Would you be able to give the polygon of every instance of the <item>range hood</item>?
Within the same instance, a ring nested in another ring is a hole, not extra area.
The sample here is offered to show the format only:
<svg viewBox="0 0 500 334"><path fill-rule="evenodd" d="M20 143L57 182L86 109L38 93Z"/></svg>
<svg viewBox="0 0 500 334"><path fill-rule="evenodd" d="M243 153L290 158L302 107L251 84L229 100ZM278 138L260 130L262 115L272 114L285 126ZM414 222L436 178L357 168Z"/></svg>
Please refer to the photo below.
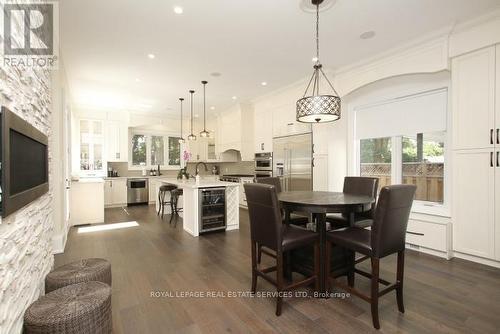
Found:
<svg viewBox="0 0 500 334"><path fill-rule="evenodd" d="M242 161L241 157L241 153L239 150L233 149L228 149L220 153L220 157L219 161L222 162L240 162Z"/></svg>

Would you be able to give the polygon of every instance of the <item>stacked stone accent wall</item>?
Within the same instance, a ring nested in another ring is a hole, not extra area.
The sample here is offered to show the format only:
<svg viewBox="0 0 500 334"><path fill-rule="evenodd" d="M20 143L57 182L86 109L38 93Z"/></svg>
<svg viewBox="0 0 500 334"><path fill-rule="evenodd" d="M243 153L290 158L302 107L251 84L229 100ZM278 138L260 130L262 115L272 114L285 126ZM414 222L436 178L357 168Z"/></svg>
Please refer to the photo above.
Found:
<svg viewBox="0 0 500 334"><path fill-rule="evenodd" d="M49 192L13 214L1 220L0 227L0 333L21 333L23 316L26 308L44 292L43 280L53 266L52 243L53 226L52 203L52 184ZM41 131L49 136L49 167L50 163L51 104L50 75L49 70L25 70L3 65L3 59L0 60L0 105L5 106ZM49 168L49 183L53 184L50 178L51 173Z"/></svg>

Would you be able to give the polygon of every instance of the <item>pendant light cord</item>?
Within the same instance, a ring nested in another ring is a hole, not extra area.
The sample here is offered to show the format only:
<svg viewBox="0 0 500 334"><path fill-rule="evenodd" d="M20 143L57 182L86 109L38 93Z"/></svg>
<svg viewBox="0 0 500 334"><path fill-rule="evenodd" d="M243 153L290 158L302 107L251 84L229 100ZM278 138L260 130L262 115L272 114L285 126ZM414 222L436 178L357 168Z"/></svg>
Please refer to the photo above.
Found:
<svg viewBox="0 0 500 334"><path fill-rule="evenodd" d="M191 97L190 101L191 117L191 136L193 133L193 95L194 91L190 91Z"/></svg>
<svg viewBox="0 0 500 334"><path fill-rule="evenodd" d="M316 59L317 57L316 63L318 63L320 62L319 57L319 20L319 1L316 5Z"/></svg>
<svg viewBox="0 0 500 334"><path fill-rule="evenodd" d="M182 98L178 99L180 100L180 104L181 116L181 129L180 136L181 134L181 139L183 139L183 100Z"/></svg>
<svg viewBox="0 0 500 334"><path fill-rule="evenodd" d="M206 83L208 82L204 81L203 84L204 103L203 105L204 113L204 132L206 132Z"/></svg>

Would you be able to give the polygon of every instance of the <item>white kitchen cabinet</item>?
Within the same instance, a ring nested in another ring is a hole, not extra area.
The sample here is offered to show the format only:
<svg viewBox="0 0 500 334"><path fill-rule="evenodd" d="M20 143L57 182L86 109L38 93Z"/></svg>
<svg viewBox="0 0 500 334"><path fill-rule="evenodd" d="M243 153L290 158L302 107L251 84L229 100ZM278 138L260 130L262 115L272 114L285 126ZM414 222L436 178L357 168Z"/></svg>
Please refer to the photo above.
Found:
<svg viewBox="0 0 500 334"><path fill-rule="evenodd" d="M453 125L453 179L452 183L453 199L453 249L458 252L489 259L500 260L500 203L500 149L500 46L492 46L455 58L452 63Z"/></svg>
<svg viewBox="0 0 500 334"><path fill-rule="evenodd" d="M311 124L298 122L296 119L296 107L294 102L292 103L288 103L284 105L273 108L272 115L273 137L279 137L300 134L311 132Z"/></svg>
<svg viewBox="0 0 500 334"><path fill-rule="evenodd" d="M71 214L70 219L70 224L73 226L91 224L104 223L104 183L102 179L90 178L82 178L78 181L72 181L71 185L70 200L70 210Z"/></svg>
<svg viewBox="0 0 500 334"><path fill-rule="evenodd" d="M158 193L158 187L159 181L153 178L149 178L149 185L148 183L149 191L149 203L154 203L157 201Z"/></svg>
<svg viewBox="0 0 500 334"><path fill-rule="evenodd" d="M453 200L454 198L453 209L454 250L468 254L491 259L495 258L495 170L500 168L494 167L491 148L480 150L462 150L454 152Z"/></svg>
<svg viewBox="0 0 500 334"><path fill-rule="evenodd" d="M494 45L453 59L452 64L453 141L454 149L468 149L489 148L494 146L495 124L495 66L496 50Z"/></svg>
<svg viewBox="0 0 500 334"><path fill-rule="evenodd" d="M106 121L105 128L105 141L106 153L107 161L112 162L128 162L128 129L126 124L122 122L116 121Z"/></svg>
<svg viewBox="0 0 500 334"><path fill-rule="evenodd" d="M256 110L254 116L254 153L272 152L272 143L273 125L271 114L268 110Z"/></svg>
<svg viewBox="0 0 500 334"><path fill-rule="evenodd" d="M104 203L106 207L121 206L127 204L127 179L106 179L104 187Z"/></svg>
<svg viewBox="0 0 500 334"><path fill-rule="evenodd" d="M500 261L500 45L497 45L496 50L496 114L495 118L496 126L496 149L495 164L496 168L495 173L495 217L495 258Z"/></svg>

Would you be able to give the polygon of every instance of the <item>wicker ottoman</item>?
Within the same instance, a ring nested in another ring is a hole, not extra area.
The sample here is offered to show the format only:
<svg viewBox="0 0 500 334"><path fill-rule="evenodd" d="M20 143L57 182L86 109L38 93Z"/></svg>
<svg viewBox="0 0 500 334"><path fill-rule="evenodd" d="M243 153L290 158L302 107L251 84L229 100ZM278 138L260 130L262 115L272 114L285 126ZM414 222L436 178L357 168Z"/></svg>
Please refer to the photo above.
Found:
<svg viewBox="0 0 500 334"><path fill-rule="evenodd" d="M70 285L54 291L42 297L29 306L24 315L24 333L40 333L63 334L61 333L98 334L111 333L112 329L111 294L111 287L105 283L92 281Z"/></svg>
<svg viewBox="0 0 500 334"><path fill-rule="evenodd" d="M48 274L45 280L45 292L49 293L55 290L72 284L93 281L97 281L105 283L111 286L111 265L106 259L92 258L77 261L67 264L55 269L55 270Z"/></svg>

